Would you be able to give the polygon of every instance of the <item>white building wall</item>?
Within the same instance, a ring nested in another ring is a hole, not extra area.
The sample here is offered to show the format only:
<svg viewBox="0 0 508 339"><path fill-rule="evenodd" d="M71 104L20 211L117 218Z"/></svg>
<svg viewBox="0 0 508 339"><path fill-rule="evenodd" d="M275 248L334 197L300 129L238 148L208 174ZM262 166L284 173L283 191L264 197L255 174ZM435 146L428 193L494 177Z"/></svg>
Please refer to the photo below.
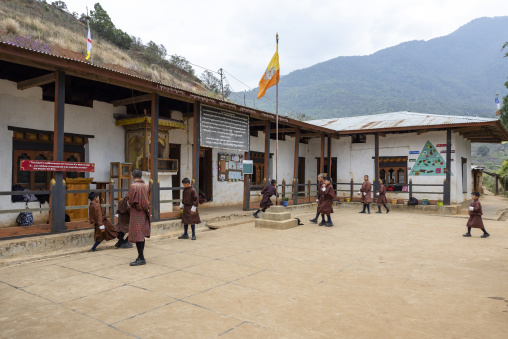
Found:
<svg viewBox="0 0 508 339"><path fill-rule="evenodd" d="M109 181L110 162L124 161L125 153L124 128L115 125L113 113L123 113L126 109L121 107L116 108L109 104L95 101L92 108L65 104L65 116L64 129L65 133L93 135L86 149L86 162L96 163L95 171L89 175L98 181ZM16 83L0 79L0 158L2 162L0 169L0 175L8 180L3 180L0 184L0 191L10 191L12 187L12 172L13 132L8 130L8 126L20 127L48 131L54 131L54 102L42 101L42 89L38 87L31 88L23 91L17 89ZM4 209L18 209L24 207L24 203L11 203L11 196L0 196L0 206ZM0 214L0 226L16 226L15 220L18 214ZM46 223L48 219L48 212L33 213L35 223ZM30 208L39 208L39 202L33 202L28 204ZM43 207L48 207L46 203Z"/></svg>

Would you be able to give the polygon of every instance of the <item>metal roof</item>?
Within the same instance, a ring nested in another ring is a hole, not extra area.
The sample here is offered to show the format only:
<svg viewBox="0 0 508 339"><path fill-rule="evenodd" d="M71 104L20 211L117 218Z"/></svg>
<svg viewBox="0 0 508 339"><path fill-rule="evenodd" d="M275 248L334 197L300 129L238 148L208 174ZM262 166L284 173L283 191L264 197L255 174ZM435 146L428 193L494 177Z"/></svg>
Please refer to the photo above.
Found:
<svg viewBox="0 0 508 339"><path fill-rule="evenodd" d="M421 127L429 127L447 125L459 125L485 123L495 123L499 119L462 116L434 115L434 114L408 112L407 110L400 112L395 112L372 115L352 117L336 118L330 119L312 120L307 122L321 127L325 127L339 132L356 131L383 130L387 129L417 127L421 130Z"/></svg>

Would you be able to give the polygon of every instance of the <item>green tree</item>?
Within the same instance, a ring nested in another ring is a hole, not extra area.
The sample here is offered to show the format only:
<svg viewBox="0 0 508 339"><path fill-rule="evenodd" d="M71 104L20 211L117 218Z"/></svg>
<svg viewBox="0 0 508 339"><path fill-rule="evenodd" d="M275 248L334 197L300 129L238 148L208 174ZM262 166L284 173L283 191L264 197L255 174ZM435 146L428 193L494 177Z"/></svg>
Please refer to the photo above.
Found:
<svg viewBox="0 0 508 339"><path fill-rule="evenodd" d="M478 148L476 153L479 155L484 157L488 155L490 151L490 150L487 146L483 145L479 147Z"/></svg>
<svg viewBox="0 0 508 339"><path fill-rule="evenodd" d="M508 129L508 93L505 97L504 95L502 106L500 110L499 109L500 115L500 119L504 126ZM508 45L508 42L505 42L505 43L502 48L503 51ZM508 88L508 82L505 82L504 86ZM505 57L508 57L508 51L505 55Z"/></svg>
<svg viewBox="0 0 508 339"><path fill-rule="evenodd" d="M200 77L200 79L210 90L210 91L215 93L221 95L221 81L216 77L214 75L211 71L205 70ZM228 84L226 84L223 89L224 95L225 99L226 98L231 94L231 90Z"/></svg>
<svg viewBox="0 0 508 339"><path fill-rule="evenodd" d="M176 55L171 55L170 60L169 59L170 64L183 70L193 76L195 75L194 69L193 69L191 64L190 63L185 57L179 56L175 54Z"/></svg>
<svg viewBox="0 0 508 339"><path fill-rule="evenodd" d="M90 13L90 24L93 29L103 38L109 41L119 47L123 49L128 49L131 47L132 39L127 33L121 30L116 28L108 14L102 7L99 3L94 4L94 9Z"/></svg>

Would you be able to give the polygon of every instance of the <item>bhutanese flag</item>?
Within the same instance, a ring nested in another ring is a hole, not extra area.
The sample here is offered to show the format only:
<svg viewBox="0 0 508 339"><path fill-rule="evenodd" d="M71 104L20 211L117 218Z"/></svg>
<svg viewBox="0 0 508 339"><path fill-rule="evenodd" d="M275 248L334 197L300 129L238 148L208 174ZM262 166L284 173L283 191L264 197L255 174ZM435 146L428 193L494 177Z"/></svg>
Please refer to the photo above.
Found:
<svg viewBox="0 0 508 339"><path fill-rule="evenodd" d="M264 74L259 83L259 90L257 98L259 99L265 95L266 90L272 86L277 84L280 77L279 65L278 46L278 42L277 44L276 51L269 64Z"/></svg>
<svg viewBox="0 0 508 339"><path fill-rule="evenodd" d="M88 26L87 46L87 53L86 60L88 60L89 59L91 55L92 45L90 29Z"/></svg>

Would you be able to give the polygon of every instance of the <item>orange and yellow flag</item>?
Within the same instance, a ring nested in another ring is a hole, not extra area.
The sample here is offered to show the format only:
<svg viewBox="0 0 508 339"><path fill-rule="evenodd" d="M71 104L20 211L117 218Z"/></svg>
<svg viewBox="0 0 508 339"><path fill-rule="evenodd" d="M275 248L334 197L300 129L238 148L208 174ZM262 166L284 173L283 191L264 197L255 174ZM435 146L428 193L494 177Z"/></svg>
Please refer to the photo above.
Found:
<svg viewBox="0 0 508 339"><path fill-rule="evenodd" d="M279 67L278 44L277 44L276 51L269 64L264 74L259 83L259 90L257 98L259 99L265 95L266 90L272 86L277 84L279 80L280 76Z"/></svg>

